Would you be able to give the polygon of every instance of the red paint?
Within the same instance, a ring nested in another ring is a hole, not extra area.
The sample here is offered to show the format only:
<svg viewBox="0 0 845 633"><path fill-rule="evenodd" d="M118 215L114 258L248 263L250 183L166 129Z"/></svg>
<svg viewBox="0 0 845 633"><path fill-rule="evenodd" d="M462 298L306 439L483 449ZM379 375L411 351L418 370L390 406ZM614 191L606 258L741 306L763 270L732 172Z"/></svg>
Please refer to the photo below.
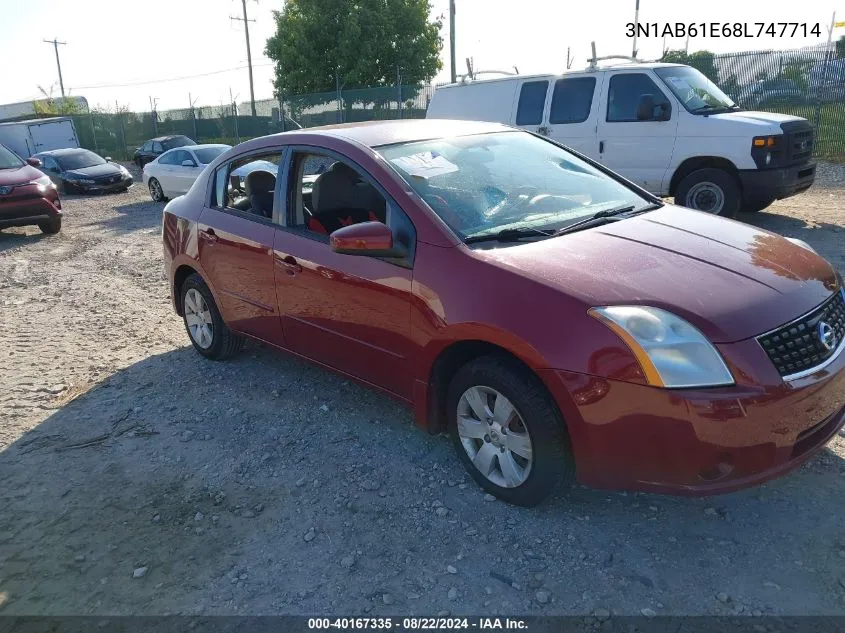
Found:
<svg viewBox="0 0 845 633"><path fill-rule="evenodd" d="M188 266L206 278L229 326L380 389L412 406L418 425L427 426L436 418L432 370L438 357L453 344L477 340L509 351L542 379L560 410L570 433L580 481L593 486L689 494L713 494L755 484L793 469L826 443L845 422L845 355L800 381L785 384L754 337L812 310L842 283L826 260L775 235L746 225L671 206L644 215L558 238L488 249L466 247L369 145L436 137L452 133L502 130L493 124L417 121L376 123L305 130L256 139L231 150L218 163L246 151L308 145L335 151L369 172L413 222L418 240L412 269L380 259L334 252L326 237L252 220L204 207L213 168L207 170L189 194L168 204L163 221L164 250L172 287L181 266ZM737 381L735 387L669 390L648 386L636 359L611 329L586 314L591 306L614 304L648 304L670 310L694 324L716 344ZM364 223L340 230L333 241L377 238ZM208 229L215 231L216 241L201 237Z"/></svg>
<svg viewBox="0 0 845 633"><path fill-rule="evenodd" d="M17 168L7 169L0 169L0 187L12 187L10 192L0 196L0 228L33 224L37 221L44 221L61 216L61 201L54 185L40 186L32 182L46 175L28 163Z"/></svg>
<svg viewBox="0 0 845 633"><path fill-rule="evenodd" d="M357 251L390 251L393 247L393 238L391 230L383 223L376 221L371 221L347 226L332 233L330 237L331 248L336 252L345 252L351 254Z"/></svg>

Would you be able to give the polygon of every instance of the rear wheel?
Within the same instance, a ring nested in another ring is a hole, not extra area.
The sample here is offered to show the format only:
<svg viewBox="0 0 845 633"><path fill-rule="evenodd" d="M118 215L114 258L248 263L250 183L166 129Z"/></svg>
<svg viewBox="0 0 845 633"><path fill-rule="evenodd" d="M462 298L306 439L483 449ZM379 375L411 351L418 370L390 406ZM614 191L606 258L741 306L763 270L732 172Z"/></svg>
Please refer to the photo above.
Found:
<svg viewBox="0 0 845 633"><path fill-rule="evenodd" d="M770 206L776 199L771 198L767 198L765 199L751 199L744 202L742 206L742 211L747 212L758 212L763 210Z"/></svg>
<svg viewBox="0 0 845 633"><path fill-rule="evenodd" d="M186 330L195 349L202 355L213 360L224 360L237 354L243 347L244 339L231 331L222 319L209 288L198 274L193 274L184 281L181 289L182 311Z"/></svg>
<svg viewBox="0 0 845 633"><path fill-rule="evenodd" d="M561 482L574 482L575 465L564 424L555 405L537 378L517 363L505 357L492 355L473 360L457 372L450 386L447 403L454 446L458 457L473 478L481 487L504 501L523 506L534 506L546 499Z"/></svg>
<svg viewBox="0 0 845 633"><path fill-rule="evenodd" d="M45 234L57 234L61 229L62 221L61 217L57 217L47 222L41 223L38 225L40 230Z"/></svg>
<svg viewBox="0 0 845 633"><path fill-rule="evenodd" d="M150 178L148 185L151 197L153 201L158 202L162 202L166 200L163 190L159 182L156 178Z"/></svg>
<svg viewBox="0 0 845 633"><path fill-rule="evenodd" d="M733 175L721 169L713 168L704 168L692 172L683 178L679 184L675 196L676 204L697 210L729 218L734 218L739 209L741 200L741 192L739 184Z"/></svg>

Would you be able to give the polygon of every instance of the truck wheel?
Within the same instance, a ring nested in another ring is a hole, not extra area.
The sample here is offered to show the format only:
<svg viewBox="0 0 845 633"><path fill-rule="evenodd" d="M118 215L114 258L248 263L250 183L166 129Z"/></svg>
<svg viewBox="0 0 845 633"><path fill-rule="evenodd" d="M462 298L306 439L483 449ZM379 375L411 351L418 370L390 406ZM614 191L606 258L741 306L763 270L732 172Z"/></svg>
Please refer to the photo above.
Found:
<svg viewBox="0 0 845 633"><path fill-rule="evenodd" d="M741 200L741 191L737 180L730 174L722 169L712 168L704 168L695 171L684 177L679 184L675 196L676 204L697 210L729 218L734 218L739 209Z"/></svg>
<svg viewBox="0 0 845 633"><path fill-rule="evenodd" d="M742 212L758 212L763 210L770 206L776 199L750 199L744 202L742 206Z"/></svg>

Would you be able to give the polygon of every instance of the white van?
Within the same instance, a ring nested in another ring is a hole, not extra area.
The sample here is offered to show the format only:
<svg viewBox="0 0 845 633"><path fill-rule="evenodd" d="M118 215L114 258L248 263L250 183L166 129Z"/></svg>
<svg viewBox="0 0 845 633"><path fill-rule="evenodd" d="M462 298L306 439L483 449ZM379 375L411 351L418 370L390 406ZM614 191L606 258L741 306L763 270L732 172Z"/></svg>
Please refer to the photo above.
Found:
<svg viewBox="0 0 845 633"><path fill-rule="evenodd" d="M738 210L759 211L777 200L805 191L815 180L815 164L811 159L815 132L806 119L774 113L744 111L699 71L686 65L661 63L626 63L557 75L515 76L485 80L466 80L437 88L428 107L426 117L499 122L542 134L599 162L657 196L674 196L677 204L733 218Z"/></svg>

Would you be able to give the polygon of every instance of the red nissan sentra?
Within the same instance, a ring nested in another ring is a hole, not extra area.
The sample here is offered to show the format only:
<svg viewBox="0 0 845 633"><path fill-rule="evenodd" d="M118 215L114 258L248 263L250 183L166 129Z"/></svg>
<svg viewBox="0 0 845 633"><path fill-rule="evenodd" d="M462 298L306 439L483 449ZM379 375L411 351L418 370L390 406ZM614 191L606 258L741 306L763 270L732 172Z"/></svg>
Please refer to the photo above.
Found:
<svg viewBox="0 0 845 633"><path fill-rule="evenodd" d="M164 252L175 306L198 353L215 360L236 354L246 336L257 339L386 392L413 407L416 423L432 432L450 431L460 460L483 488L509 502L530 506L543 500L561 482L579 481L590 486L688 494L721 493L760 483L795 468L828 442L845 423L845 294L839 274L806 244L722 218L666 204L605 168L546 139L497 124L422 120L343 125L295 131L248 141L226 152L206 169L187 194L166 205L163 221Z"/></svg>

